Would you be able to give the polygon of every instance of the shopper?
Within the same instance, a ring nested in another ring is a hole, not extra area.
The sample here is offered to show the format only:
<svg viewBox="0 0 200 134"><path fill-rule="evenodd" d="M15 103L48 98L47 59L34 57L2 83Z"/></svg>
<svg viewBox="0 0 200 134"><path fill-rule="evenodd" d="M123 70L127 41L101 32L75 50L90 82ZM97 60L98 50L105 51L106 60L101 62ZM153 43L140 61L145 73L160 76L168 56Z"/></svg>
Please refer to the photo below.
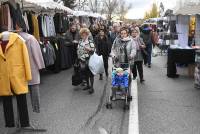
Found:
<svg viewBox="0 0 200 134"><path fill-rule="evenodd" d="M99 32L99 25L97 24L93 24L89 27L89 31L90 30L93 37L93 39L95 39Z"/></svg>
<svg viewBox="0 0 200 134"><path fill-rule="evenodd" d="M92 40L88 39L89 37L90 32L88 28L81 28L80 30L80 34L81 38L80 43L78 45L77 52L79 61L81 68L81 73L83 77L83 79L85 79L87 83L87 87L82 90L88 90L89 88L89 94L95 93L94 92L94 87L93 89L94 80L94 76L90 70L88 65L90 56L91 55L94 53L95 48L94 44Z"/></svg>
<svg viewBox="0 0 200 134"><path fill-rule="evenodd" d="M113 55L116 62L121 63L125 63L134 64L134 58L136 54L136 45L132 38L129 36L129 32L127 28L122 28L120 31L120 36L117 37L114 42L112 48L112 55Z"/></svg>
<svg viewBox="0 0 200 134"><path fill-rule="evenodd" d="M128 67L127 64L120 64L123 63L129 63L131 67L134 63L134 58L136 54L136 45L132 38L128 35L129 32L127 28L123 28L120 30L120 34L115 40L112 47L112 53L111 51L115 64L115 66L122 68L126 68ZM118 87L113 87L112 94L112 100L115 100L115 94ZM130 89L128 94L130 95ZM124 88L122 87L121 87L122 89Z"/></svg>
<svg viewBox="0 0 200 134"><path fill-rule="evenodd" d="M158 46L158 43L159 39L157 31L157 27L155 25L153 26L152 27L152 38L153 50L152 54L154 57L158 55L156 53L155 50L156 46Z"/></svg>
<svg viewBox="0 0 200 134"><path fill-rule="evenodd" d="M151 68L151 63L152 49L152 43L153 45L152 40L152 34L151 29L148 24L145 24L142 29L141 36L146 46L147 56L144 57L144 64L147 65L148 63L148 67Z"/></svg>
<svg viewBox="0 0 200 134"><path fill-rule="evenodd" d="M65 33L66 40L68 43L69 44L72 46L72 61L74 65L75 63L75 62L77 59L77 49L78 43L80 39L80 36L78 31L76 25L73 24L70 28L69 31L67 31L66 35Z"/></svg>
<svg viewBox="0 0 200 134"><path fill-rule="evenodd" d="M119 34L120 30L120 25L118 23L114 23L113 26L111 33L109 39L110 37L111 43L113 43L116 38Z"/></svg>
<svg viewBox="0 0 200 134"><path fill-rule="evenodd" d="M104 30L105 29L100 29L99 34L96 36L95 41L96 48L96 52L98 55L102 55L103 57L105 71L107 78L108 76L108 60L111 50L111 43L106 34ZM103 78L103 74L100 74L100 78L98 79L102 80Z"/></svg>
<svg viewBox="0 0 200 134"><path fill-rule="evenodd" d="M133 79L136 79L137 75L137 71L138 71L140 79L140 81L141 83L145 81L143 77L143 52L146 47L144 43L142 38L140 36L140 31L138 27L136 27L132 29L131 34L132 37L136 45L137 50L136 55L134 59L134 65L132 67Z"/></svg>

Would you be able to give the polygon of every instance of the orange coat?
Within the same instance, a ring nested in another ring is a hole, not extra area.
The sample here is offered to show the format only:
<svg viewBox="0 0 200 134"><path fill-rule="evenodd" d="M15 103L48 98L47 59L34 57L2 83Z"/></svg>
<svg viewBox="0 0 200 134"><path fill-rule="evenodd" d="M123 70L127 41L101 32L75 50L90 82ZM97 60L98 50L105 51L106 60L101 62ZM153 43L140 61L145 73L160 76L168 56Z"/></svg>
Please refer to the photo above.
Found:
<svg viewBox="0 0 200 134"><path fill-rule="evenodd" d="M32 79L28 53L27 48L24 41L15 33L10 33L9 36L9 42L6 47L5 52L4 54L0 45L0 96L10 96L15 94L20 95L18 94L23 94L28 93L28 81ZM0 38L2 38L2 34L0 34Z"/></svg>

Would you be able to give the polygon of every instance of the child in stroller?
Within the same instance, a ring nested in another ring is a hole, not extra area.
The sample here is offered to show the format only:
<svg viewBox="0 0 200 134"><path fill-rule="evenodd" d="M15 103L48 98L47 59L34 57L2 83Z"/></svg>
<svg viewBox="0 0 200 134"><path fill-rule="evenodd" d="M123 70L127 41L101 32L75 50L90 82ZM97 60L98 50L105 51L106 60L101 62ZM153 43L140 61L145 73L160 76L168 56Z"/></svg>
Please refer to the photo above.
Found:
<svg viewBox="0 0 200 134"><path fill-rule="evenodd" d="M127 70L122 68L117 68L113 70L112 73L112 100L116 100L116 95L117 93L121 95L122 97L120 98L125 99L125 96L127 92L129 84L129 74Z"/></svg>

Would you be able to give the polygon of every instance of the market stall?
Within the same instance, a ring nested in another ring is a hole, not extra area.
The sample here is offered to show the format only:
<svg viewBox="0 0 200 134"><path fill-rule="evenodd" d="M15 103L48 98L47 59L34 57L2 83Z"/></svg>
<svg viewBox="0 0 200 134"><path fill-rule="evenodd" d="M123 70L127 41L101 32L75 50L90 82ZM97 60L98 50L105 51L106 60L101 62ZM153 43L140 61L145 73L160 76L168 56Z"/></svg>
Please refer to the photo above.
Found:
<svg viewBox="0 0 200 134"><path fill-rule="evenodd" d="M168 61L167 72L167 76L173 78L178 76L176 73L176 65L177 63L186 64L190 66L189 70L193 70L194 65L195 61L195 53L198 48L199 50L199 41L200 37L199 30L200 21L198 20L200 11L200 2L195 0L181 0L177 2L177 6L175 8L173 15L170 15L175 17L175 29L178 36L178 40L177 44L173 45L171 45L168 51ZM194 76L194 72L192 72L193 77ZM195 31L195 36L193 35L194 33Z"/></svg>

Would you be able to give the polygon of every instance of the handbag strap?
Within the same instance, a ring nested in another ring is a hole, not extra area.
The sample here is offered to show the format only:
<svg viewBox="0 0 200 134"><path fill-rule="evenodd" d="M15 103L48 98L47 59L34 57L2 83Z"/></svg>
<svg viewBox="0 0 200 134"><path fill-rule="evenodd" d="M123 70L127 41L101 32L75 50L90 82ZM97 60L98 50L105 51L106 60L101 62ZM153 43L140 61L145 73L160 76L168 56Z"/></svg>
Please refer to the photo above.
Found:
<svg viewBox="0 0 200 134"><path fill-rule="evenodd" d="M128 63L128 58L127 51L126 46L127 48L127 42L126 42L123 47L124 47L125 58L125 62Z"/></svg>

